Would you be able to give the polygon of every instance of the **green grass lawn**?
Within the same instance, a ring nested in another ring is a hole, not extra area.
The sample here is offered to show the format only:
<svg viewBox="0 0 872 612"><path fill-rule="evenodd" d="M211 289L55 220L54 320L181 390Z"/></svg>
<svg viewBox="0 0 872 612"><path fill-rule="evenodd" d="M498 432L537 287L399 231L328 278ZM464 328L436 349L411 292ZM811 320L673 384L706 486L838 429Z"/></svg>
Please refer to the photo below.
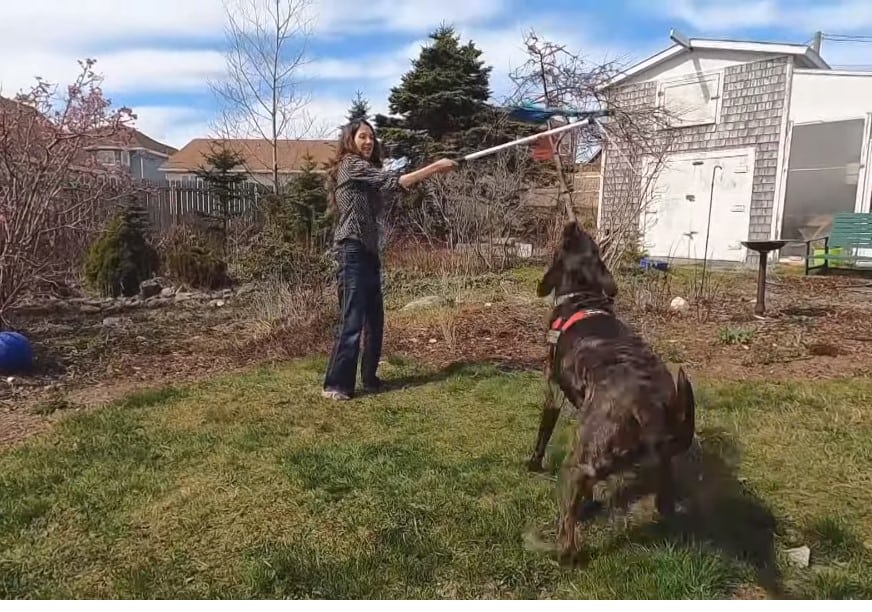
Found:
<svg viewBox="0 0 872 612"><path fill-rule="evenodd" d="M625 512L610 512L584 528L585 562L577 567L562 567L526 543L531 532L550 539L556 510L553 480L528 474L523 467L537 428L541 388L539 376L471 366L429 375L407 365L388 367L386 377L418 377L409 388L344 404L325 403L318 394L322 363L305 362L188 387L141 393L107 409L64 421L53 431L0 456L0 595L7 598L276 598L538 598L717 598L762 593L807 597L872 597L872 413L872 380L799 385L697 384L702 452L681 467L687 512L667 525L650 516L647 497ZM812 567L793 570L781 556L783 548L802 544L812 548Z"/></svg>

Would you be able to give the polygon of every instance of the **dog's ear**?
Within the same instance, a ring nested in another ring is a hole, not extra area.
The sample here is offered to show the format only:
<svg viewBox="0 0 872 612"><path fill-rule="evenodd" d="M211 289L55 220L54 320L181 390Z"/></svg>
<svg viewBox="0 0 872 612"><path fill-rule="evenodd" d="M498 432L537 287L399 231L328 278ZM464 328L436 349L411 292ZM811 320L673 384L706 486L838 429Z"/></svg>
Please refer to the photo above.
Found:
<svg viewBox="0 0 872 612"><path fill-rule="evenodd" d="M607 296L613 298L617 295L618 291L617 285L612 274L611 273L600 259L598 262L596 273L597 277L597 282Z"/></svg>
<svg viewBox="0 0 872 612"><path fill-rule="evenodd" d="M602 259L598 246L591 236L582 231L583 238L582 242L583 246L580 253L582 261L579 267L582 271L586 283L590 286L595 287L610 298L614 298L618 293L617 285L612 274L607 268Z"/></svg>
<svg viewBox="0 0 872 612"><path fill-rule="evenodd" d="M555 290L559 283L562 274L559 262L554 262L545 273L540 281L539 281L537 289L537 295L540 297L545 297L551 294Z"/></svg>

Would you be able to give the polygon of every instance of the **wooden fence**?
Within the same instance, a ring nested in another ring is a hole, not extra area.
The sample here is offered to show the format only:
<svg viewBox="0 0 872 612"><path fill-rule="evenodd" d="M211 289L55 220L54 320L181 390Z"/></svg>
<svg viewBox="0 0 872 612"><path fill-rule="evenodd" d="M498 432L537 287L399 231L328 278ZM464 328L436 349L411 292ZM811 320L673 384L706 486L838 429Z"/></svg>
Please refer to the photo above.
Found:
<svg viewBox="0 0 872 612"><path fill-rule="evenodd" d="M183 220L186 216L200 214L219 217L222 213L222 206L213 190L209 189L202 180L189 180L158 183L141 183L139 191L141 200L148 213L150 221L155 231L162 232ZM241 221L256 221L259 216L259 203L268 192L260 185L248 182L233 186L230 207L230 216Z"/></svg>

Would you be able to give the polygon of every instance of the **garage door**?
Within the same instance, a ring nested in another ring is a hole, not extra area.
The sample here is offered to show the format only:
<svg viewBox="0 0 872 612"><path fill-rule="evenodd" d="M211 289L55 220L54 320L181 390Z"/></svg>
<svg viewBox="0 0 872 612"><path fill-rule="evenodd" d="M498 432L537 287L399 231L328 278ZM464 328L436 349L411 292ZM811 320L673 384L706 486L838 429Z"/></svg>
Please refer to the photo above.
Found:
<svg viewBox="0 0 872 612"><path fill-rule="evenodd" d="M651 256L665 258L703 259L706 252L706 238L708 234L708 260L742 262L746 257L746 250L740 243L749 236L750 213L755 155L754 149L745 148L700 154L683 154L671 156L663 166L650 191L649 205L643 210L641 222L645 248Z"/></svg>

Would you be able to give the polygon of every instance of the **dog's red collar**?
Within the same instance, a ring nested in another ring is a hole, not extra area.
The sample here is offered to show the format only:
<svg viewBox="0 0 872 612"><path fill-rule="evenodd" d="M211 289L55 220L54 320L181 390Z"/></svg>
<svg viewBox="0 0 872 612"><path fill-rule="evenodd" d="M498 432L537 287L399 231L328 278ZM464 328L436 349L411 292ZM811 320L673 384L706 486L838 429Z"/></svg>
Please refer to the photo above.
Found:
<svg viewBox="0 0 872 612"><path fill-rule="evenodd" d="M598 315L608 315L609 313L603 310L589 309L585 309L574 313L566 319L558 317L552 324L547 336L547 342L555 346L559 338L562 333L568 330L571 326L580 321L591 316Z"/></svg>
<svg viewBox="0 0 872 612"><path fill-rule="evenodd" d="M564 332L568 330L571 326L580 321L591 316L601 314L605 315L610 314L603 310L588 309L575 312L569 317L565 321L559 317L552 323L551 329L555 331Z"/></svg>

